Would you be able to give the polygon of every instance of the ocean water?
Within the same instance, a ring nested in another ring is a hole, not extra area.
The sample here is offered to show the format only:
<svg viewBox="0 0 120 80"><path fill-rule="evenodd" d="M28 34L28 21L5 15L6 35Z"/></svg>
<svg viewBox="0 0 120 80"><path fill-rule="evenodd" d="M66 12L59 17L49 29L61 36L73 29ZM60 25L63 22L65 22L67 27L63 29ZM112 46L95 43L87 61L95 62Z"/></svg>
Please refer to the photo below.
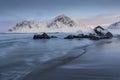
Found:
<svg viewBox="0 0 120 80"><path fill-rule="evenodd" d="M62 39L68 34L59 34L55 33L57 34L48 34L50 35L54 35L59 37L55 39L45 40L34 40L32 39L34 34L0 34L0 80L17 80L21 77L27 74L36 68L37 65L39 64L39 65L45 62L56 58L59 57L63 56L67 54L69 55L68 53L70 50L76 48L74 47L79 47L91 44L93 43L92 41L85 39L80 39L82 40L77 39L73 40L68 40Z"/></svg>

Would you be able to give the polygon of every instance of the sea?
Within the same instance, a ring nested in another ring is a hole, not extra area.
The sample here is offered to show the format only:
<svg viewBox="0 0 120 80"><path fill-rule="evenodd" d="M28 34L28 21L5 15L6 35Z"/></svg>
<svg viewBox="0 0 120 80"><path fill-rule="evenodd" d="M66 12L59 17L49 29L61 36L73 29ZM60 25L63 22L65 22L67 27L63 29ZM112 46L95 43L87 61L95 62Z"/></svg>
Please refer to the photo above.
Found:
<svg viewBox="0 0 120 80"><path fill-rule="evenodd" d="M90 45L94 42L93 41L86 39L79 39L67 40L63 38L69 34L61 33L49 33L49 35L57 36L58 38L51 39L47 39L35 40L33 38L34 34L12 34L7 33L3 34L0 34L0 80L18 80L22 77L26 75L32 71L39 65L53 59L58 58L65 55L69 55L69 51L71 51L72 50L74 54L74 48L79 47L81 47L86 45Z"/></svg>

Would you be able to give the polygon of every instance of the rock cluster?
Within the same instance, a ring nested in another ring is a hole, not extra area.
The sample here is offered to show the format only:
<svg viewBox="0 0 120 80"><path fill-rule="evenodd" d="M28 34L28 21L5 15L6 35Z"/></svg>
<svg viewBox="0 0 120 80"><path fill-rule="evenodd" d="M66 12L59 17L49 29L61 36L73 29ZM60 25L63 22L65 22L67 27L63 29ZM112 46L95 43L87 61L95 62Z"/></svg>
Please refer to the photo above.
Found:
<svg viewBox="0 0 120 80"><path fill-rule="evenodd" d="M34 39L46 39L57 38L56 36L50 36L45 33L41 33L43 34L35 34L33 38Z"/></svg>
<svg viewBox="0 0 120 80"><path fill-rule="evenodd" d="M111 33L100 26L96 26L98 27L94 28L94 33L90 33L86 35L87 34L81 33L83 34L73 35L69 35L66 37L65 38L65 39L69 39L80 38L87 38L93 40L106 39L111 39L113 37L112 33Z"/></svg>
<svg viewBox="0 0 120 80"><path fill-rule="evenodd" d="M109 39L113 37L112 33L106 30L100 26L97 26L94 30L96 34L97 34L100 39Z"/></svg>
<svg viewBox="0 0 120 80"><path fill-rule="evenodd" d="M75 39L87 38L93 40L106 39L111 39L113 37L112 33L111 33L105 29L100 26L98 26L92 30L94 31L88 34L81 33L76 35L69 35L63 39L74 39L77 38ZM33 38L34 39L45 39L58 38L55 36L50 36L46 33L41 33L43 34L35 34Z"/></svg>

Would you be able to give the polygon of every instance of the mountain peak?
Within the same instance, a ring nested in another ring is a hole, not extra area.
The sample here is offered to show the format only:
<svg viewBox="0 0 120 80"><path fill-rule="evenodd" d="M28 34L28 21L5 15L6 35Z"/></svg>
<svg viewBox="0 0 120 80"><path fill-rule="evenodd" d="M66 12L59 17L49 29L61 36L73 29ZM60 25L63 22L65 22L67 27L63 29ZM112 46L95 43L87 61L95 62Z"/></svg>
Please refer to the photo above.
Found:
<svg viewBox="0 0 120 80"><path fill-rule="evenodd" d="M52 25L58 26L58 22L68 26L71 27L75 26L76 23L73 21L75 20L73 20L69 17L63 14L58 16L47 26L49 27L54 26Z"/></svg>
<svg viewBox="0 0 120 80"><path fill-rule="evenodd" d="M71 18L63 14L58 16L57 16L54 21L70 21L71 19Z"/></svg>
<svg viewBox="0 0 120 80"><path fill-rule="evenodd" d="M13 28L8 31L13 32L19 32L23 33L30 32L36 32L34 33L39 32L75 32L79 30L79 28L80 30L82 26L80 24L73 20L69 17L63 14L64 15L60 15L49 21L44 21L40 22L34 21L23 21L19 23L16 24Z"/></svg>

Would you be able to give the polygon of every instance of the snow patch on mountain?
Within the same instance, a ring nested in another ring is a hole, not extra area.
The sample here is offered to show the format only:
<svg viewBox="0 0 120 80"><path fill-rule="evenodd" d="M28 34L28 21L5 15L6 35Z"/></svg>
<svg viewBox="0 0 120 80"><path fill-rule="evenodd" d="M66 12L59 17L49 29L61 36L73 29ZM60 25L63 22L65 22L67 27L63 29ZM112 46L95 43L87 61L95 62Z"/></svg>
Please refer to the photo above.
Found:
<svg viewBox="0 0 120 80"><path fill-rule="evenodd" d="M114 34L119 34L120 36L120 21L118 22L116 22L114 23L109 26L108 25L108 30Z"/></svg>
<svg viewBox="0 0 120 80"><path fill-rule="evenodd" d="M69 17L65 15L61 15L59 16L58 16L55 18L49 21L24 21L16 24L16 26L11 29L9 29L9 32L16 33L32 33L47 32L75 32L79 30L81 30L86 31L92 29L90 28L89 28L82 24L74 20L73 20Z"/></svg>
<svg viewBox="0 0 120 80"><path fill-rule="evenodd" d="M108 28L111 29L120 29L120 21L115 23L114 23L109 26Z"/></svg>
<svg viewBox="0 0 120 80"><path fill-rule="evenodd" d="M118 14L108 14L106 15L99 15L94 17L83 19L72 19L69 17L65 15L60 15L56 17L55 18L48 21L23 21L19 23L16 24L13 28L9 29L9 32L16 33L32 33L47 32L76 32L80 30L84 31L82 32L91 31L92 28L93 30L96 26L100 26L98 25L105 27L103 28L107 29L111 23L114 23L116 24L110 26L117 26L113 28L116 29L114 28L119 28L119 24L117 23L114 22L116 22L120 21L120 15Z"/></svg>

